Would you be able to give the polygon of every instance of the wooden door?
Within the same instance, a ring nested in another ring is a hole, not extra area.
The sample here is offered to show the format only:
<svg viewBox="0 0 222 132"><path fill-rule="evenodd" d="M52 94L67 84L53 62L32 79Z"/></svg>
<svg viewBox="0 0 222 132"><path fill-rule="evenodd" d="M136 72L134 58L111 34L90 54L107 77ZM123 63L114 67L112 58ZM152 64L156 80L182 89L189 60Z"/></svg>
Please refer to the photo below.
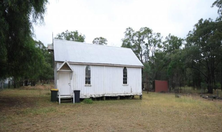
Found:
<svg viewBox="0 0 222 132"><path fill-rule="evenodd" d="M60 71L59 74L58 88L60 93L60 95L71 95L72 94L71 91L72 93L71 87L70 72L64 72Z"/></svg>

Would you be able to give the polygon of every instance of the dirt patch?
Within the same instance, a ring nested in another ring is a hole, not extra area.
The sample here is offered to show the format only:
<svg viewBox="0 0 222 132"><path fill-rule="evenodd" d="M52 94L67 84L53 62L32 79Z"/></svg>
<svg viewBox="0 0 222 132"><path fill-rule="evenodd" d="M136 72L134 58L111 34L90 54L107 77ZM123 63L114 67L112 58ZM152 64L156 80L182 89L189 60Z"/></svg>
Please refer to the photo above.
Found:
<svg viewBox="0 0 222 132"><path fill-rule="evenodd" d="M17 110L19 109L35 107L36 105L37 100L39 100L39 98L35 97L0 97L0 112L11 110Z"/></svg>

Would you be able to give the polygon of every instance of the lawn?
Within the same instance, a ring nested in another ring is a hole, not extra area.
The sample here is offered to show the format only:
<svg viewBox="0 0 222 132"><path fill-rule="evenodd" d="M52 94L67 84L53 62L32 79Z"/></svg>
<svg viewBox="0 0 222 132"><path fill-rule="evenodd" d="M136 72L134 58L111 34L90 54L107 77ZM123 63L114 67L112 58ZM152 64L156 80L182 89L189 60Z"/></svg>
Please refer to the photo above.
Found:
<svg viewBox="0 0 222 132"><path fill-rule="evenodd" d="M174 94L160 93L143 93L143 98L141 101L138 96L134 99L111 100L101 101L93 101L93 104L89 104L79 103L80 104L64 103L61 104L50 102L50 88L48 87L38 86L40 87L30 88L8 89L0 91L0 131L56 131L153 131L157 132L162 131L166 132L179 131L218 131L218 132L222 130L222 101L210 100L202 99L196 95L194 96L191 95L187 96L184 95L176 99Z"/></svg>

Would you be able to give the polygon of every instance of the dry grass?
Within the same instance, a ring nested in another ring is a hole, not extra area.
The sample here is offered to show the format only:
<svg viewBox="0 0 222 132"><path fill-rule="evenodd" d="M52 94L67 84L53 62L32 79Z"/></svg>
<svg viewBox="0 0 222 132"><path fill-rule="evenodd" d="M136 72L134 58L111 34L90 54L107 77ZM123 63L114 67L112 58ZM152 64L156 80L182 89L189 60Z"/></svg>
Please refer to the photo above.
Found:
<svg viewBox="0 0 222 132"><path fill-rule="evenodd" d="M196 96L183 96L180 98L175 98L175 94L144 93L142 101L138 97L131 100L117 100L95 101L91 104L86 104L82 103L78 104L64 103L60 105L50 102L50 91L48 88L42 89L36 88L33 90L21 88L23 89L9 89L0 91L0 131L56 131L153 131L157 132L178 131L222 131L222 101L215 101L205 100Z"/></svg>
<svg viewBox="0 0 222 132"><path fill-rule="evenodd" d="M199 89L195 88L195 90L193 87L189 87L185 86L186 87L181 87L180 89L182 93L187 94L185 93L190 94L197 94L195 95L200 94L207 94L207 89L203 90L204 89ZM220 89L215 89L217 90L213 89L213 94L219 96L217 97L222 97L222 90Z"/></svg>

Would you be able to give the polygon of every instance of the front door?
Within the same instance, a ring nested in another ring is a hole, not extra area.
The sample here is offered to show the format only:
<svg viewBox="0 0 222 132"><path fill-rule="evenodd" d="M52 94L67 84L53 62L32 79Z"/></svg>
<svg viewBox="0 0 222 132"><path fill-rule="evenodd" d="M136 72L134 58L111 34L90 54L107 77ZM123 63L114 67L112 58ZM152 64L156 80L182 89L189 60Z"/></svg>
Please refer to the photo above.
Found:
<svg viewBox="0 0 222 132"><path fill-rule="evenodd" d="M59 74L58 88L60 91L59 90L60 94L61 95L71 95L72 90L71 89L70 72L66 72L60 71Z"/></svg>

